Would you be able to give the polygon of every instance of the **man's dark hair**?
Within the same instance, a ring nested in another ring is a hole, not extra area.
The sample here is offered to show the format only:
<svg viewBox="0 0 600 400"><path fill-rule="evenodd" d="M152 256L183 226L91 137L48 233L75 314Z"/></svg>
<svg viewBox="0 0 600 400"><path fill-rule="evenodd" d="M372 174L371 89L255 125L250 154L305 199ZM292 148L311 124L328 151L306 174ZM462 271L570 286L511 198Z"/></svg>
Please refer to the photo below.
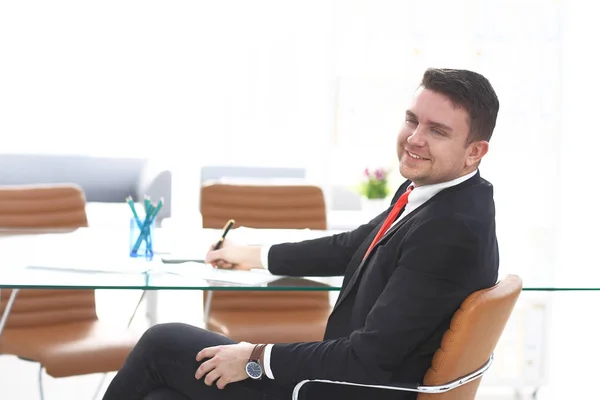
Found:
<svg viewBox="0 0 600 400"><path fill-rule="evenodd" d="M493 88L487 78L480 74L467 70L429 68L423 75L421 86L427 89L445 96L457 107L464 109L469 115L469 123L470 129L468 139L469 143L480 140L490 141L495 125L499 108L499 101Z"/></svg>

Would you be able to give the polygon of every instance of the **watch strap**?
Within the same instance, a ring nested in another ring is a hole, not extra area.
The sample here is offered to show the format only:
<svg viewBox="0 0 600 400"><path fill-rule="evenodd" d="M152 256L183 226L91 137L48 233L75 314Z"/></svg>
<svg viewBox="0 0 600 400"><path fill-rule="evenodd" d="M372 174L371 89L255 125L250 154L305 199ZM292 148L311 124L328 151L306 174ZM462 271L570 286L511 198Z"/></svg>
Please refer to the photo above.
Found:
<svg viewBox="0 0 600 400"><path fill-rule="evenodd" d="M259 362L265 347L266 347L266 344L256 344L250 356L249 361L252 361Z"/></svg>

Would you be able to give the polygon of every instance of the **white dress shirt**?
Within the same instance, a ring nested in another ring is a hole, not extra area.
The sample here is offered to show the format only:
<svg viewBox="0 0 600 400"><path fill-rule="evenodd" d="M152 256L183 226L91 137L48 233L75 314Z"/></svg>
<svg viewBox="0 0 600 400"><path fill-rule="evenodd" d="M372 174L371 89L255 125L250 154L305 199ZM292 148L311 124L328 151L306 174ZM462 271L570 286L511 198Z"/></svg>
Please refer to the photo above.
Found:
<svg viewBox="0 0 600 400"><path fill-rule="evenodd" d="M450 181L435 184L416 187L409 193L407 205L405 207L402 213L394 222L390 227L390 228L396 224L442 190L459 184L474 176L477 172L477 170L473 171L473 172ZM264 354L264 365L265 375L271 379L275 378L270 366L270 360L273 344L269 344L265 347ZM271 246L262 246L261 251L261 261L264 268L268 270L268 254Z"/></svg>

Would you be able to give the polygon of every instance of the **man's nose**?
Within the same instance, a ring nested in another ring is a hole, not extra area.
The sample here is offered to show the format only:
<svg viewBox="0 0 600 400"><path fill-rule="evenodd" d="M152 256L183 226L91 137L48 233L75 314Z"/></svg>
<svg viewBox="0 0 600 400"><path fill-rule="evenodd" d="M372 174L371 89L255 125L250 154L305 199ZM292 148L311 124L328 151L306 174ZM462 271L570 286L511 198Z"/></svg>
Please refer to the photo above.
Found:
<svg viewBox="0 0 600 400"><path fill-rule="evenodd" d="M423 146L425 143L424 133L422 127L418 126L407 139L407 141L410 145L417 146Z"/></svg>

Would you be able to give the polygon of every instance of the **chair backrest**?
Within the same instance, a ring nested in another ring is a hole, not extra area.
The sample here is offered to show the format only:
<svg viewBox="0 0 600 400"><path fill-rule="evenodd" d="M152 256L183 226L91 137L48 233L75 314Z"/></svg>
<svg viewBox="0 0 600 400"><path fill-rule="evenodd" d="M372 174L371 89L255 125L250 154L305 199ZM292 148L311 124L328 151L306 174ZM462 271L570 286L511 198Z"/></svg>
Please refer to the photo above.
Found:
<svg viewBox="0 0 600 400"><path fill-rule="evenodd" d="M327 223L325 204L323 193L320 187L309 185L248 185L220 184L204 185L201 190L201 211L204 227L221 229L230 218L236 219L236 225L255 228L314 229L326 229Z"/></svg>
<svg viewBox="0 0 600 400"><path fill-rule="evenodd" d="M22 186L0 186L0 228L74 228L87 226L87 219L85 211L86 200L83 191L75 185L26 185Z"/></svg>
<svg viewBox="0 0 600 400"><path fill-rule="evenodd" d="M20 228L35 229L60 228L74 229L87 226L87 219L85 209L86 201L84 193L78 186L69 184L48 185L0 186L0 228L16 229ZM17 296L8 318L6 329L37 326L92 319L97 319L94 290L53 290L21 289ZM12 290L2 289L0 299L0 316L3 313Z"/></svg>
<svg viewBox="0 0 600 400"><path fill-rule="evenodd" d="M490 288L478 291L467 297L453 316L449 328L443 337L440 348L434 355L431 366L426 373L423 381L423 385L440 385L455 380L476 370L485 364L492 354L516 303L522 289L522 279L515 275L509 275L494 286ZM440 394L419 394L418 399L447 400L465 400L474 399L481 379L477 379L456 389Z"/></svg>
<svg viewBox="0 0 600 400"><path fill-rule="evenodd" d="M222 229L228 219L234 219L237 225L252 228L283 229L309 229L324 230L327 226L327 220L324 196L321 187L310 185L252 185L215 183L201 187L201 211L204 228ZM252 301L248 301L250 293L246 291L218 291L213 293L210 313L221 310L252 310L299 309L314 310L319 307L329 307L329 296L327 291L309 292L251 292Z"/></svg>

